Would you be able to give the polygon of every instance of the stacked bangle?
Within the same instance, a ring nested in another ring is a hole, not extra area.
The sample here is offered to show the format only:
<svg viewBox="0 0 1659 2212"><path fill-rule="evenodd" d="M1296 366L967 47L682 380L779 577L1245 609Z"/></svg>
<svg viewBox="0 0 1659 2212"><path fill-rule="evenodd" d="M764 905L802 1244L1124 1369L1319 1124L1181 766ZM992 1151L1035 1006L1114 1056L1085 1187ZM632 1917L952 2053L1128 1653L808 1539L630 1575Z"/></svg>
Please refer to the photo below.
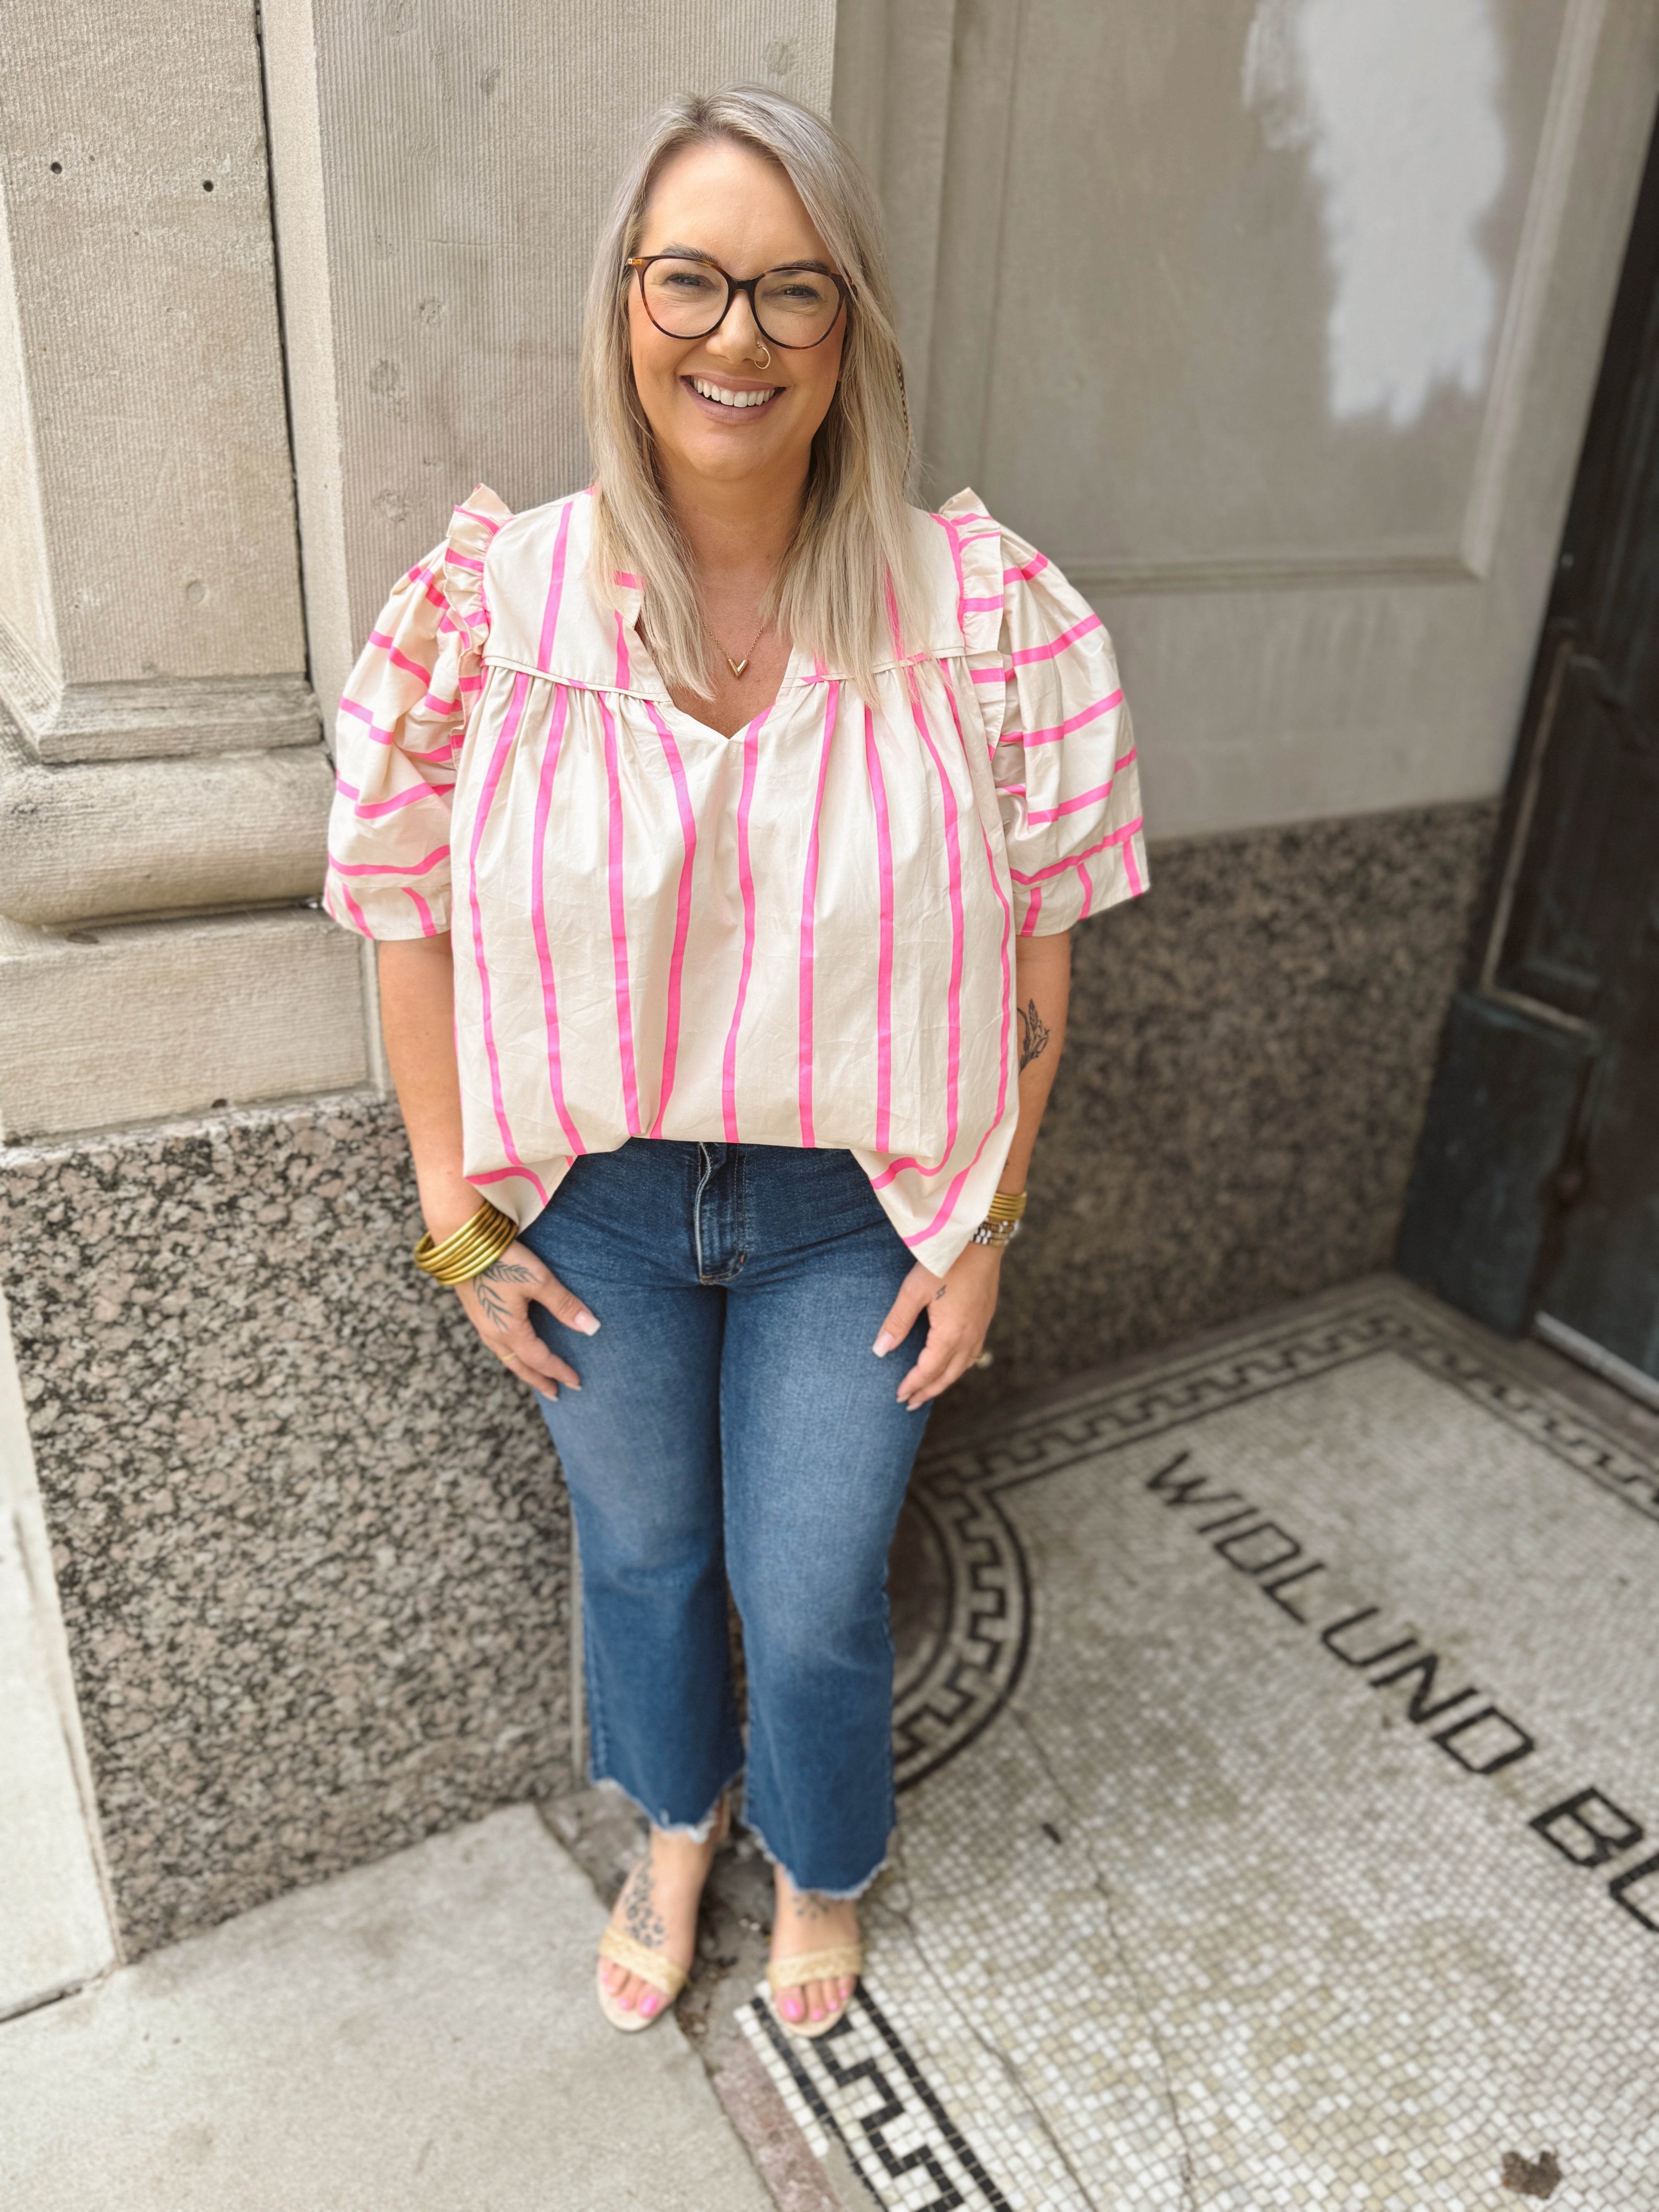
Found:
<svg viewBox="0 0 1659 2212"><path fill-rule="evenodd" d="M999 1191L994 1194L986 1218L974 1231L970 1242L1000 1248L1010 1243L1019 1231L1027 1201L1025 1192L1006 1193Z"/></svg>
<svg viewBox="0 0 1659 2212"><path fill-rule="evenodd" d="M441 1284L453 1285L475 1279L495 1263L517 1237L517 1226L511 1218L486 1200L466 1222L441 1244L434 1244L429 1231L423 1236L413 1251L415 1264Z"/></svg>

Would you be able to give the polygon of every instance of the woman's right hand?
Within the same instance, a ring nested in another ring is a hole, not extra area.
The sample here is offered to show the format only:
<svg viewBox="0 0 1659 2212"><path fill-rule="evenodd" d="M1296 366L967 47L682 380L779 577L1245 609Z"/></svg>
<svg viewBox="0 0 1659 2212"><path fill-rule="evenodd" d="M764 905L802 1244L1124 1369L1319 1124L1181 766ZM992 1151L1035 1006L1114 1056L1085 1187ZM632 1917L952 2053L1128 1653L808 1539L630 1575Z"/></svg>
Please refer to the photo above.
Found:
<svg viewBox="0 0 1659 2212"><path fill-rule="evenodd" d="M516 1241L481 1274L455 1287L464 1308L487 1346L505 1368L542 1395L556 1399L560 1383L579 1390L582 1385L575 1370L540 1340L528 1316L532 1303L538 1304L564 1325L591 1336L601 1324L525 1244Z"/></svg>

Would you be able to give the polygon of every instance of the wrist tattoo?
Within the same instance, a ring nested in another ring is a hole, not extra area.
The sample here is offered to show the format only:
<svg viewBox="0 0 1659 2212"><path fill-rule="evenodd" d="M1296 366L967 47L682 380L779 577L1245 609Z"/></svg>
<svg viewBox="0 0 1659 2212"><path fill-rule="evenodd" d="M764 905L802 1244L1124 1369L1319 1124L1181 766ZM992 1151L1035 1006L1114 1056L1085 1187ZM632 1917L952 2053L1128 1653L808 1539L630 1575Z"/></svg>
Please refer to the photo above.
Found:
<svg viewBox="0 0 1659 2212"><path fill-rule="evenodd" d="M511 1325L514 1316L500 1286L507 1283L527 1283L535 1279L531 1270L502 1258L471 1279L481 1309L498 1332L505 1332Z"/></svg>
<svg viewBox="0 0 1659 2212"><path fill-rule="evenodd" d="M1049 1042L1049 1030L1042 1020L1034 1000L1030 1000L1025 1008L1017 1009L1019 1034L1018 1068L1021 1072L1041 1054Z"/></svg>

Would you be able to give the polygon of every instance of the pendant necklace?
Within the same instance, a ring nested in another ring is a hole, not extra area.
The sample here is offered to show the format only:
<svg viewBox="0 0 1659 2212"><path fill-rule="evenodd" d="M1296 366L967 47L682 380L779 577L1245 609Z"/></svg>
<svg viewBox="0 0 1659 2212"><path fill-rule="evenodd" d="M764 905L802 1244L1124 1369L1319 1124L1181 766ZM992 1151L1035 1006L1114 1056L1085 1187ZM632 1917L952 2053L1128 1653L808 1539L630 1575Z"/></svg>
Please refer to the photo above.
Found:
<svg viewBox="0 0 1659 2212"><path fill-rule="evenodd" d="M733 659L721 646L720 649L734 678L738 680L743 677L757 644L768 626L763 618L746 653L742 659Z"/></svg>

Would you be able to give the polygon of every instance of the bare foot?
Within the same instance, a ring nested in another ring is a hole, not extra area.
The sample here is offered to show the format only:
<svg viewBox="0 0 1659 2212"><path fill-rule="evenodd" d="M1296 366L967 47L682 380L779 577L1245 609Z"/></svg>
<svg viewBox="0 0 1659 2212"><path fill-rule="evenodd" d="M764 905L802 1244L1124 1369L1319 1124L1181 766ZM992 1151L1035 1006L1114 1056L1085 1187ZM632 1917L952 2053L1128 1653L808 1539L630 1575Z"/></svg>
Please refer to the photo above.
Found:
<svg viewBox="0 0 1659 2212"><path fill-rule="evenodd" d="M613 1908L611 1925L635 1942L662 1954L682 1970L689 1971L695 1952L698 1905L706 1879L726 1827L723 1817L703 1843L651 1828L645 1855L634 1867ZM608 1959L600 1959L599 1980L621 2008L650 2020L664 2007L664 1996L642 1978Z"/></svg>
<svg viewBox="0 0 1659 2212"><path fill-rule="evenodd" d="M797 1893L781 1869L775 1869L775 1910L770 1954L773 1966L781 1967L788 1960L808 1953L854 1945L860 1940L856 1904L851 1900L833 1900L815 1893ZM832 2019L845 2008L855 1985L856 1977L848 1976L782 1988L775 1992L775 2002L785 2021L816 2024Z"/></svg>

